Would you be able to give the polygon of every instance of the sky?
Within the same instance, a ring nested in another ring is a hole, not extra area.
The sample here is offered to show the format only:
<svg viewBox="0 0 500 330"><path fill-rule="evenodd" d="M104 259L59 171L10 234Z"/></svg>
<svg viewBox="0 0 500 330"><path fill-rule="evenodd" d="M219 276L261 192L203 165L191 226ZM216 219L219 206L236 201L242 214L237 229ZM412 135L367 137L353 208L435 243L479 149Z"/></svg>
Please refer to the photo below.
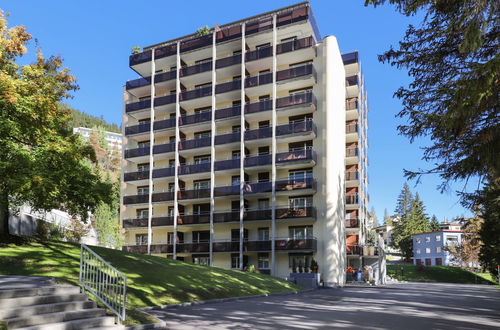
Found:
<svg viewBox="0 0 500 330"><path fill-rule="evenodd" d="M121 124L123 86L126 81L138 77L128 66L131 47L137 45L146 46L195 32L201 26L227 23L293 4L299 1L276 0L272 1L257 0L247 1L226 0L206 1L160 1L156 0L142 1L113 0L105 1L69 1L65 0L37 1L22 0L10 1L1 0L0 8L9 13L9 26L24 25L37 41L45 55L61 55L65 64L76 77L80 88L68 102L75 108L95 116L102 116L106 121ZM406 17L396 12L393 6L364 7L364 0L312 0L311 4L322 37L335 35L342 52L359 50L369 101L369 131L368 135L369 151L369 181L370 207L374 207L380 223L386 208L391 215L395 208L397 197L405 180L402 169L430 168L430 164L423 162L421 147L430 144L428 140L422 139L410 144L407 138L398 135L396 127L405 121L395 116L401 109L401 101L392 97L397 88L411 82L406 72L378 62L377 55L394 46L402 39L408 24L418 25L420 17ZM436 215L440 221L462 215L469 216L470 212L461 206L455 191L464 189L462 183L453 184L444 194L436 190L441 180L436 176L424 176L418 186L414 180L409 182L412 191L419 193L429 215ZM34 44L20 63L33 60Z"/></svg>

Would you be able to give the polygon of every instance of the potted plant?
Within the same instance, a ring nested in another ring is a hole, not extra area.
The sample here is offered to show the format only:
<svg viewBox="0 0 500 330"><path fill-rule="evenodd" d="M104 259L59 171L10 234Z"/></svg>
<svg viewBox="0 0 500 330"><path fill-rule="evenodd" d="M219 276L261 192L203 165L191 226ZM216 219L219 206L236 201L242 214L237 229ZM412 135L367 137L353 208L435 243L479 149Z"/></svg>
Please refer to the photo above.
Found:
<svg viewBox="0 0 500 330"><path fill-rule="evenodd" d="M131 49L131 53L133 54L137 54L141 53L142 50L141 47L136 45L137 46L133 46Z"/></svg>
<svg viewBox="0 0 500 330"><path fill-rule="evenodd" d="M314 273L318 273L318 264L314 258L311 261L311 271Z"/></svg>

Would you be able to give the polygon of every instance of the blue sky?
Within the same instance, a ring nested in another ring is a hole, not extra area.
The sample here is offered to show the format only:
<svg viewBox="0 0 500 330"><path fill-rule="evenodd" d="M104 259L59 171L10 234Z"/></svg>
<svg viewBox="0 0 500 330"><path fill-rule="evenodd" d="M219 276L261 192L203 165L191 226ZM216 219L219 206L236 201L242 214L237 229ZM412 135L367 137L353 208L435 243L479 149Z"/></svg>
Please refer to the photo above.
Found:
<svg viewBox="0 0 500 330"><path fill-rule="evenodd" d="M227 23L298 2L281 0L267 1L260 0L246 1L135 1L38 1L18 0L0 4L0 8L10 13L9 26L22 25L37 39L45 55L61 54L65 64L77 78L80 88L69 103L76 108L93 115L102 116L107 121L121 124L122 92L125 81L137 77L128 66L128 56L133 45L146 46L194 32L200 26ZM380 222L386 207L391 214L395 207L396 200L404 181L403 168L412 169L429 167L421 159L420 147L429 141L420 140L413 144L397 134L396 127L404 122L395 116L401 108L401 102L391 96L398 87L409 82L407 73L377 62L377 56L401 39L408 24L418 24L418 18L408 18L401 15L388 5L375 8L363 6L364 0L334 1L312 0L312 7L322 36L335 35L343 52L359 50L369 98L369 179L370 207L374 205ZM437 215L440 220L460 215L469 215L468 211L461 207L454 191L463 189L461 184L454 185L443 195L435 189L440 182L437 176L426 176L418 186L410 182L413 191L418 191L426 206L428 213ZM33 47L31 53L23 61L30 60L33 53Z"/></svg>

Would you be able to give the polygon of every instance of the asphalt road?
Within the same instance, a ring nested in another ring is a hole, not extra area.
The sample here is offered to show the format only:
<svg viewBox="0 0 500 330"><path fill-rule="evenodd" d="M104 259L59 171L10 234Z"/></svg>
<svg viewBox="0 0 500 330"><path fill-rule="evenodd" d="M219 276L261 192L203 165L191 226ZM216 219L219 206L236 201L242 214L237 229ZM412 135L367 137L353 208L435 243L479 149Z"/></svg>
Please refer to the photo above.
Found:
<svg viewBox="0 0 500 330"><path fill-rule="evenodd" d="M325 289L294 295L274 296L192 306L150 311L148 312L165 321L169 329L328 329L336 328L351 329L419 329L500 329L500 290L490 286L447 284L431 284L404 283L378 287L348 287L340 289Z"/></svg>

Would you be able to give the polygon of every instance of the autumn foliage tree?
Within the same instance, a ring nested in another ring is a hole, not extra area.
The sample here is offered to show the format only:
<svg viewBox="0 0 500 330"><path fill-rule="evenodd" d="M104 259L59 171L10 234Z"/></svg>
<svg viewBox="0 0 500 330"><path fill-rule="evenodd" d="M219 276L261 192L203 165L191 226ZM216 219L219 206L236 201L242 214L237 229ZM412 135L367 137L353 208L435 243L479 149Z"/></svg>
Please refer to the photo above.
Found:
<svg viewBox="0 0 500 330"><path fill-rule="evenodd" d="M42 210L61 209L84 220L88 218L88 213L93 211L101 201L108 202L111 194L111 185L103 180L92 165L95 160L95 154L91 148L74 135L68 124L71 117L70 112L60 107L60 102L70 97L70 93L78 88L76 81L67 68L63 68L61 58L55 57L45 58L41 51L37 51L35 63L19 66L16 61L27 52L27 46L32 38L23 26L8 28L6 17L0 9L0 205L0 233L7 233L9 210L13 205L28 204L34 208Z"/></svg>

